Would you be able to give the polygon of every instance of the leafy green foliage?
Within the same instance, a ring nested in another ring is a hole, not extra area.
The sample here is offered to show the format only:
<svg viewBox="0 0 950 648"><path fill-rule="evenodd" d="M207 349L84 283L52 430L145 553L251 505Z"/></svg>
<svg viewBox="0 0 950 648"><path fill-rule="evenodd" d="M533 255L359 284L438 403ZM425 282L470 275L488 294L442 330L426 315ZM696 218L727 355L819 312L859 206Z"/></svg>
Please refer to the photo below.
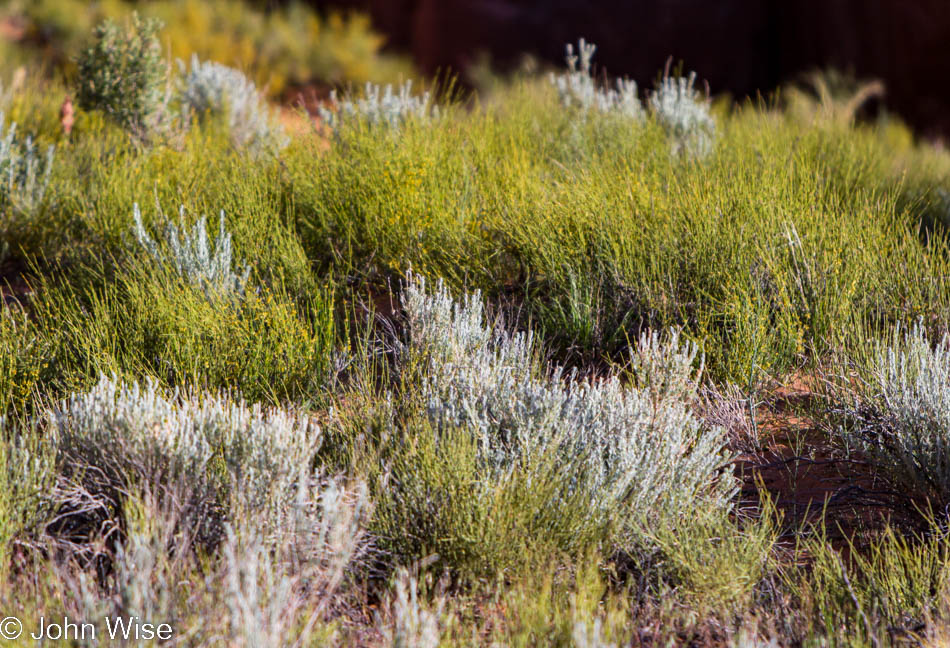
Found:
<svg viewBox="0 0 950 648"><path fill-rule="evenodd" d="M95 27L92 45L81 54L78 63L79 85L77 99L83 108L101 110L123 127L141 138L145 138L166 119L167 103L167 65L162 59L162 50L158 35L162 23L154 19L141 19L134 13L130 23L124 30L113 20L106 20Z"/></svg>

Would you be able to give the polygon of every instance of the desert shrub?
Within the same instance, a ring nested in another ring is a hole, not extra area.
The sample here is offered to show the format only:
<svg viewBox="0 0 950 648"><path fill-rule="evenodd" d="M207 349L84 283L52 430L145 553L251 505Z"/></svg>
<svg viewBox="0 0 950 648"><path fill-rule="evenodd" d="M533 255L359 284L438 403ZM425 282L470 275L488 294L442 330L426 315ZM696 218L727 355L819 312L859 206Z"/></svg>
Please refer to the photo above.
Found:
<svg viewBox="0 0 950 648"><path fill-rule="evenodd" d="M698 352L694 346L680 346L677 336L661 345L656 337L643 337L635 353L635 363L646 386L642 389L626 387L615 374L604 379L583 379L556 366L548 370L538 367L534 337L529 333L509 334L485 323L479 293L467 296L461 304L454 301L441 281L430 293L421 278L408 285L404 299L410 331L410 349L425 360L419 381L429 417L436 429L466 428L476 438L481 459L490 469L490 474L503 475L522 459L556 449L558 461L571 468L568 490L584 493L594 509L615 510L621 507L645 519L686 510L700 502L712 507L727 507L736 485L723 466L727 459L723 431L705 428L690 410L688 397L695 397L695 379L687 372Z"/></svg>
<svg viewBox="0 0 950 648"><path fill-rule="evenodd" d="M782 569L780 575L794 597L799 601L800 619L796 624L799 635L810 637L836 637L844 626L850 628L849 640L869 645L887 645L886 638L917 633L934 622L929 619L946 619L947 610L947 578L950 573L950 556L945 527L931 518L931 527L925 535L888 526L862 543L852 538L842 550L831 543L826 532L819 532L801 540L801 551L811 559L809 570ZM935 622L934 627L943 627L943 622Z"/></svg>
<svg viewBox="0 0 950 648"><path fill-rule="evenodd" d="M911 492L942 502L950 502L950 356L950 335L944 334L934 345L922 324L918 323L909 329L898 327L887 342L876 344L857 403L849 412L853 417L854 431L851 437L900 484Z"/></svg>
<svg viewBox="0 0 950 648"><path fill-rule="evenodd" d="M78 59L78 102L82 108L101 110L120 125L139 138L147 138L167 118L167 65L161 58L162 51L158 36L161 23L154 19L141 19L134 13L131 22L124 30L113 20L105 20L95 28L93 43Z"/></svg>
<svg viewBox="0 0 950 648"><path fill-rule="evenodd" d="M0 210L11 208L17 213L31 215L42 205L49 185L54 158L54 145L49 145L44 156L39 153L32 137L28 136L24 139L17 138L17 125L11 122L4 135L5 114L0 110Z"/></svg>
<svg viewBox="0 0 950 648"><path fill-rule="evenodd" d="M279 125L274 121L266 104L255 85L240 71L212 61L200 62L197 56L193 54L189 70L180 62L182 77L179 88L184 120L189 121L195 116L202 120L211 119L221 119L226 126L232 142L236 148L250 148L258 150L285 146L288 142Z"/></svg>
<svg viewBox="0 0 950 648"><path fill-rule="evenodd" d="M348 126L352 127L363 122L371 127L389 127L396 130L409 119L426 120L438 115L437 107L432 105L430 94L426 92L421 96L412 96L411 91L412 81L407 81L394 92L391 85L387 85L383 88L371 83L366 83L364 95L356 99L348 97L339 100L335 91L331 92L331 100L336 106L335 110L320 107L319 114L325 125L337 133Z"/></svg>
<svg viewBox="0 0 950 648"><path fill-rule="evenodd" d="M451 112L428 128L403 128L398 143L370 132L360 133L326 156L291 150L284 158L294 178L294 210L302 247L321 271L351 276L395 279L409 268L444 279L454 290L478 287L490 298L517 301L520 313L563 364L623 361L631 339L644 327L663 331L675 326L703 346L711 379L746 385L766 374L777 375L843 341L856 316L885 321L947 312L946 256L916 233L916 212L895 202L897 191L878 184L893 165L877 133L868 129L804 129L776 114L745 107L727 117L720 135L731 144L701 165L669 164L669 138L657 120L650 118L633 137L587 137L614 120L585 119L576 142L570 136L575 122L545 83L518 85L482 111ZM886 260L899 259L902 272L892 272Z"/></svg>
<svg viewBox="0 0 950 648"><path fill-rule="evenodd" d="M644 110L638 97L636 82L625 79L616 79L616 89L598 89L591 67L591 61L597 46L580 38L576 55L571 44L566 45L566 60L569 70L556 75L552 72L550 80L557 90L561 103L566 107L586 111L594 109L602 113L614 113L638 120L644 118Z"/></svg>
<svg viewBox="0 0 950 648"><path fill-rule="evenodd" d="M508 571L518 572L558 556L574 555L604 545L636 553L654 550L643 529L664 519L677 519L699 506L728 512L736 485L728 467L724 432L704 427L690 411L697 378L692 368L697 351L674 336L666 341L647 334L639 344L632 366L644 382L642 388L625 386L617 375L587 380L561 368L543 365L532 333L512 333L486 320L479 292L471 293L456 301L441 282L431 289L422 278L413 277L402 295L409 338L399 354L406 403L418 403L418 410L410 410L382 460L390 468L380 481L374 530L384 548L398 558L410 561L434 552L442 564L464 577L480 578Z"/></svg>
<svg viewBox="0 0 950 648"><path fill-rule="evenodd" d="M658 87L649 97L649 105L656 118L667 132L672 141L673 153L685 152L691 155L701 157L711 153L715 135L715 122L709 111L709 103L694 86L696 75L693 71L688 77L676 77L664 76Z"/></svg>
<svg viewBox="0 0 950 648"><path fill-rule="evenodd" d="M166 225L164 235L165 250L146 232L138 204L133 206L134 232L138 242L157 264L170 266L187 283L204 291L207 296L229 296L243 298L251 267L245 266L241 275L232 271L232 255L231 236L225 231L223 210L219 218L219 230L212 249L208 241L206 220L204 216L199 218L190 233L184 226L184 206L180 206L179 215L181 230L169 221Z"/></svg>
<svg viewBox="0 0 950 648"><path fill-rule="evenodd" d="M380 458L370 460L387 468L368 467L374 478L376 509L371 529L391 567L427 559L436 570L444 568L463 581L493 578L503 574L522 574L543 564L549 565L604 542L611 533L609 515L569 483L578 476L557 460L553 453L528 457L500 472L487 468L469 429L435 429L426 420L400 421L400 431L390 435Z"/></svg>
<svg viewBox="0 0 950 648"><path fill-rule="evenodd" d="M22 412L34 398L42 382L48 362L49 343L22 308L0 303L0 417L15 411Z"/></svg>
<svg viewBox="0 0 950 648"><path fill-rule="evenodd" d="M253 509L247 511L240 522L230 527L224 549L223 592L228 611L228 630L237 645L279 647L289 645L292 639L301 643L327 644L326 639L321 640L313 621L332 613L332 609L344 596L340 593L348 575L360 568L369 548L365 528L372 511L365 486L357 484L348 487L339 479L316 482L301 492L275 533L262 534Z"/></svg>
<svg viewBox="0 0 950 648"><path fill-rule="evenodd" d="M180 503L146 492L131 492L123 504L124 531L108 553L114 567L103 577L90 579L85 571L77 575L58 564L45 564L67 588L66 609L83 613L81 617L99 625L96 635L105 634L104 616L154 618L172 626L174 638L185 637L196 645L213 645L225 640L233 646L277 648L299 642L303 645L328 645L336 633L330 618L336 609L347 604L347 581L353 572L362 567L368 546L364 525L372 510L364 487L358 483L348 484L339 478L321 478L302 483L279 520L269 519L258 510L240 508L226 525L219 552L211 560L192 550L194 539L183 518Z"/></svg>
<svg viewBox="0 0 950 648"><path fill-rule="evenodd" d="M81 492L92 502L91 513L103 521L117 518L128 492L148 492L160 497L178 498L183 522L204 543L219 541L232 498L264 520L277 520L294 501L296 484L309 475L321 432L315 422L306 416L278 408L265 409L224 395L163 391L154 380L131 384L103 376L91 390L72 394L45 413L46 433L55 447L63 475L75 486L66 493ZM89 516L88 506L78 517Z"/></svg>
<svg viewBox="0 0 950 648"><path fill-rule="evenodd" d="M691 511L690 515L665 519L647 530L648 543L643 544L654 552L645 552L647 557L642 567L647 573L644 584L653 579L653 590L662 590L663 586L675 585L683 597L702 609L741 609L749 605L762 581L769 573L771 556L781 532L781 517L766 492L760 495L760 507L750 516L748 510L727 511L722 509L700 507Z"/></svg>

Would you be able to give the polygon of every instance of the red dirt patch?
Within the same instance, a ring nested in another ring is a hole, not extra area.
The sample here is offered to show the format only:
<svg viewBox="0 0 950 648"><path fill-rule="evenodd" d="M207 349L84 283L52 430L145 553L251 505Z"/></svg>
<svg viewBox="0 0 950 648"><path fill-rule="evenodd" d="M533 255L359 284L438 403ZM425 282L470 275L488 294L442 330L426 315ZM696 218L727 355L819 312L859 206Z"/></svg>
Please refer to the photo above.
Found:
<svg viewBox="0 0 950 648"><path fill-rule="evenodd" d="M861 544L860 539L891 524L902 526L916 526L921 521L913 502L905 495L893 490L865 459L853 452L848 456L807 412L819 411L822 396L811 389L807 381L798 378L774 390L767 405L756 415L760 450L745 452L738 457L736 467L743 480L741 499L744 504L753 505L759 503L759 488L765 488L783 515L790 539L804 523L823 523L829 540L836 549L847 552L851 540Z"/></svg>

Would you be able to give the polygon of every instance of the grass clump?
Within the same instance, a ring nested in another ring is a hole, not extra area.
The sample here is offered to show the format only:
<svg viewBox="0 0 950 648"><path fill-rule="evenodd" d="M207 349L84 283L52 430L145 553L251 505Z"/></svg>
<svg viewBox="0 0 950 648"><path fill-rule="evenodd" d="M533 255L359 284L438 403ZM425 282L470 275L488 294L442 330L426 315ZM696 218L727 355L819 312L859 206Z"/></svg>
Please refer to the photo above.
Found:
<svg viewBox="0 0 950 648"><path fill-rule="evenodd" d="M22 307L3 303L0 307L0 385L0 418L13 412L22 411L37 397L41 382L48 377L47 371L49 366L48 354L50 350L49 340L44 337Z"/></svg>
<svg viewBox="0 0 950 648"><path fill-rule="evenodd" d="M851 541L842 548L832 547L822 531L801 538L802 549L814 558L808 575L782 569L781 578L789 583L791 592L797 598L801 613L795 624L803 637L814 636L833 637L839 635L843 627L850 628L855 645L892 645L926 636L928 626L942 633L948 617L946 582L948 571L947 539L943 532L927 537L887 527L862 549Z"/></svg>
<svg viewBox="0 0 950 648"><path fill-rule="evenodd" d="M115 372L122 376L150 375L159 378L165 386L201 386L212 390L237 388L248 398L276 402L289 398L318 398L321 387L328 384L333 376L336 333L332 293L324 289L297 302L278 286L265 288L238 301L208 299L207 295L187 284L170 270L139 269L121 273L112 282L77 285L53 282L42 286L43 295L33 305L41 337L52 348L47 379L59 392L86 385L100 373Z"/></svg>
<svg viewBox="0 0 950 648"><path fill-rule="evenodd" d="M518 575L554 560L566 561L574 552L601 543L610 532L610 520L581 496L565 488L564 480L573 476L549 457L527 459L501 476L484 468L470 434L465 431L442 431L437 438L432 428L422 423L404 426L404 431L391 442L383 456L389 471L379 476L376 515L371 528L394 565L423 560L434 563L435 570L448 570L461 583Z"/></svg>

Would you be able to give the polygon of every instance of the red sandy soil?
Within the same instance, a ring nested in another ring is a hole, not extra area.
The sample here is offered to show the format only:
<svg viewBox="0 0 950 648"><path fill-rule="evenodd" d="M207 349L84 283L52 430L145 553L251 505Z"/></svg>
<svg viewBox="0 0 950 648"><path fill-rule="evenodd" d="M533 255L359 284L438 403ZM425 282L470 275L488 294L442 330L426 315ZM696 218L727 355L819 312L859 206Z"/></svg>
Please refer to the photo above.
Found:
<svg viewBox="0 0 950 648"><path fill-rule="evenodd" d="M787 540L793 540L802 523L823 523L827 537L837 549L847 554L853 541L856 548L863 544L862 539L882 530L888 523L901 527L917 527L921 520L916 503L887 484L862 457L852 453L848 458L806 412L818 409L822 397L811 388L807 379L796 377L774 391L768 403L756 417L761 448L740 454L736 467L743 480L741 500L747 506L759 503L759 489L763 487L784 516Z"/></svg>

